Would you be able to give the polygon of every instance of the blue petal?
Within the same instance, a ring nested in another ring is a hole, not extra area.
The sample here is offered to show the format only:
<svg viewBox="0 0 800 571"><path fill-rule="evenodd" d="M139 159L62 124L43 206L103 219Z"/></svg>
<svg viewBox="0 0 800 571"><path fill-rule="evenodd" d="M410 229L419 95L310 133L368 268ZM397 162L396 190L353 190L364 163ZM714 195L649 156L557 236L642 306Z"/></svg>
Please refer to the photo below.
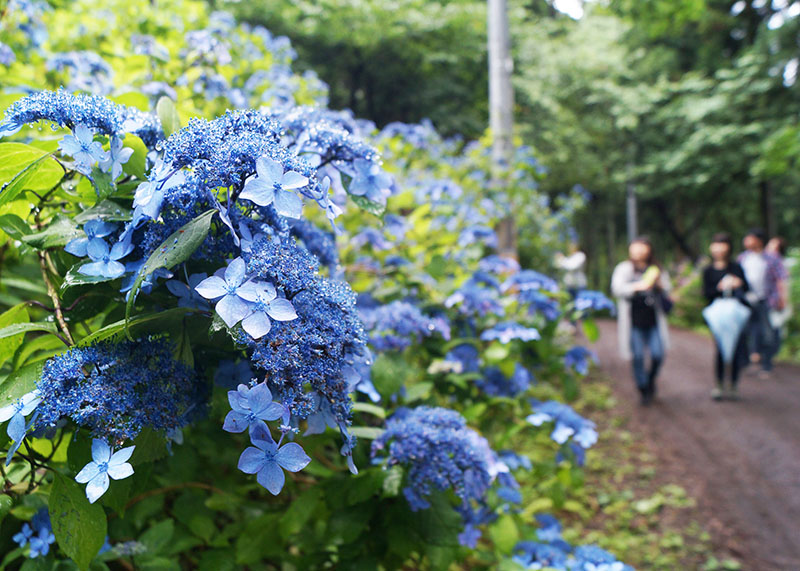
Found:
<svg viewBox="0 0 800 571"><path fill-rule="evenodd" d="M26 431L24 415L18 413L11 418L7 426L7 434L14 442L20 442L24 438Z"/></svg>
<svg viewBox="0 0 800 571"><path fill-rule="evenodd" d="M278 321L289 321L297 318L297 315L291 302L283 298L277 298L268 303L267 312L269 316Z"/></svg>
<svg viewBox="0 0 800 571"><path fill-rule="evenodd" d="M95 261L103 260L109 253L109 248L105 241L101 239L93 239L89 241L87 248L87 253L90 258Z"/></svg>
<svg viewBox="0 0 800 571"><path fill-rule="evenodd" d="M249 425L246 415L232 410L226 415L223 426L223 430L232 433L240 433L245 431Z"/></svg>
<svg viewBox="0 0 800 571"><path fill-rule="evenodd" d="M238 469L245 473L252 474L257 473L265 464L267 460L264 451L254 447L249 447L243 451L238 462Z"/></svg>
<svg viewBox="0 0 800 571"><path fill-rule="evenodd" d="M276 456L276 460L280 466L291 472L296 472L302 469L310 463L311 459L304 451L299 444L293 442L285 445L280 448Z"/></svg>
<svg viewBox="0 0 800 571"><path fill-rule="evenodd" d="M233 327L251 312L250 305L244 300L233 294L228 294L219 301L215 307L217 314L221 317L228 327Z"/></svg>
<svg viewBox="0 0 800 571"><path fill-rule="evenodd" d="M246 269L246 265L244 261L240 256L230 262L226 269L224 274L226 283L232 287L238 287L245 281Z"/></svg>
<svg viewBox="0 0 800 571"><path fill-rule="evenodd" d="M302 211L303 203L299 196L298 196L292 192L283 190L275 190L274 205L278 213L289 218L298 219L302 216Z"/></svg>
<svg viewBox="0 0 800 571"><path fill-rule="evenodd" d="M239 198L249 200L260 206L266 206L270 204L274 201L274 189L273 184L259 178L250 178L245 184L243 191L240 193Z"/></svg>
<svg viewBox="0 0 800 571"><path fill-rule="evenodd" d="M274 460L266 463L258 473L257 478L258 483L264 487L274 495L277 495L282 489L285 482L285 476L282 469L280 467Z"/></svg>
<svg viewBox="0 0 800 571"><path fill-rule="evenodd" d="M76 238L67 243L68 244L64 248L66 252L78 257L83 257L87 256L87 247L89 243L89 238Z"/></svg>

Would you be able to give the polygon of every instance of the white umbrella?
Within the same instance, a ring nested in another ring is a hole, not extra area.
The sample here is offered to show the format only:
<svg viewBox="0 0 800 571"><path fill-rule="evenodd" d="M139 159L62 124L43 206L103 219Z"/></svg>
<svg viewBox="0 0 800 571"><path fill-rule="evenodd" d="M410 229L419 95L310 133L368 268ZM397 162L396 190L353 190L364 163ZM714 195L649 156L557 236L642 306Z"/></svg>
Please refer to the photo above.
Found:
<svg viewBox="0 0 800 571"><path fill-rule="evenodd" d="M727 365L732 362L737 344L740 336L751 315L751 309L733 297L719 297L703 310L702 314L715 338L724 361Z"/></svg>

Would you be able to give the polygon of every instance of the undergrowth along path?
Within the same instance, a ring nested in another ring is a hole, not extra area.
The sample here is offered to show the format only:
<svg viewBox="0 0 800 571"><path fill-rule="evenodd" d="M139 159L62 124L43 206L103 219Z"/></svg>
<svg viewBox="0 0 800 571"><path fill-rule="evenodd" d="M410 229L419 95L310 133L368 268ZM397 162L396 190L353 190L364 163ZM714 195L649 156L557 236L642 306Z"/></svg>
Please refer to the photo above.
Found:
<svg viewBox="0 0 800 571"><path fill-rule="evenodd" d="M614 321L604 321L599 324L602 336L592 347L598 354L602 369L611 379L615 393L631 414L631 431L642 434L656 443L656 453L668 462L662 464L674 477L674 482L686 488L700 503L709 520L707 524L716 540L745 563L745 567L763 571L800 569L800 367L778 364L769 379L759 379L750 371L745 371L740 381L741 402L713 402L710 397L713 381L713 342L700 334L677 329L671 329L671 347L660 376L657 401L648 408L640 407L629 364L618 356Z"/></svg>

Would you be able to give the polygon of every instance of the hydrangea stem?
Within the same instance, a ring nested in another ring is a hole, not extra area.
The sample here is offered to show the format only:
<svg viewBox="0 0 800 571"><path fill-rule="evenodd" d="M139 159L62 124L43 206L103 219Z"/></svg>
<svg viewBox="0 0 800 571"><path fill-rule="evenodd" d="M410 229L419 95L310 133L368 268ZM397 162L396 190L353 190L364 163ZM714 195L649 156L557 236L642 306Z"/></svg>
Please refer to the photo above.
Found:
<svg viewBox="0 0 800 571"><path fill-rule="evenodd" d="M39 251L38 253L42 275L46 285L49 296L53 303L56 320L63 334L63 341L70 346L74 345L74 340L70 332L65 319L58 294L50 279L48 272L49 259L47 253L43 251Z"/></svg>

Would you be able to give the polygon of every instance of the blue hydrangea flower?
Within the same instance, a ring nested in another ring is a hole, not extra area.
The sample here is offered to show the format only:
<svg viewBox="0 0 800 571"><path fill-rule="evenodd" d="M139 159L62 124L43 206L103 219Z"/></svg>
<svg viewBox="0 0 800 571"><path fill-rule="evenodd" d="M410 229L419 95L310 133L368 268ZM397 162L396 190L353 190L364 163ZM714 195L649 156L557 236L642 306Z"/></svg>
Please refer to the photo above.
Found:
<svg viewBox="0 0 800 571"><path fill-rule="evenodd" d="M46 556L49 552L49 546L55 542L55 537L53 533L47 508L41 508L33 517L30 523L25 523L20 531L12 537L13 541L17 543L20 547L30 544L29 558L33 559L42 556Z"/></svg>
<svg viewBox="0 0 800 571"><path fill-rule="evenodd" d="M121 174L123 169L122 165L128 162L134 152L132 148L124 147L122 139L117 137L112 137L110 145L110 149L105 159L100 162L100 168L105 172L110 172L112 180L116 180Z"/></svg>
<svg viewBox="0 0 800 571"><path fill-rule="evenodd" d="M265 421L272 421L281 418L285 411L285 407L279 403L273 401L272 394L266 383L260 383L251 388L244 384L240 384L236 390L228 392L229 403L232 410L228 412L224 421L223 430L233 433L240 433L249 428L253 430Z"/></svg>
<svg viewBox="0 0 800 571"><path fill-rule="evenodd" d="M491 396L502 396L513 398L528 389L533 379L529 371L519 363L516 362L514 372L510 377L506 377L500 369L496 367L489 367L484 372L484 378L477 381L476 384L482 391Z"/></svg>
<svg viewBox="0 0 800 571"><path fill-rule="evenodd" d="M86 495L90 503L94 503L98 499L106 492L109 486L109 478L119 480L131 476L134 472L132 465L128 462L136 446L130 446L112 453L111 449L105 441L100 439L94 439L92 445L92 459L77 475L75 479L78 483L87 484Z"/></svg>
<svg viewBox="0 0 800 571"><path fill-rule="evenodd" d="M392 177L381 169L380 165L373 161L359 158L353 162L353 169L355 173L348 189L350 194L358 196L364 196L370 200L378 203L385 204L386 198L391 191L391 187L393 183Z"/></svg>
<svg viewBox="0 0 800 571"><path fill-rule="evenodd" d="M36 385L43 398L37 409L37 428L54 427L65 417L90 430L94 436L112 442L120 442L135 438L145 425L157 431L166 431L183 426L204 412L207 386L198 380L196 371L173 357L173 346L162 339L137 341L105 342L85 347L75 347L64 353L55 356L45 362L41 378Z"/></svg>
<svg viewBox="0 0 800 571"><path fill-rule="evenodd" d="M302 210L302 201L298 195L289 191L304 187L309 184L309 179L296 171L285 171L281 163L265 156L256 161L256 175L247 180L239 198L250 200L260 206L274 205L278 213L289 218L300 218Z"/></svg>
<svg viewBox="0 0 800 571"><path fill-rule="evenodd" d="M290 301L284 298L278 298L275 286L268 282L250 281L239 289L238 295L247 301L251 302L253 311L242 320L242 328L254 339L259 339L268 333L271 328L270 318L279 321L290 321L296 319L297 315Z"/></svg>
<svg viewBox="0 0 800 571"><path fill-rule="evenodd" d="M252 310L250 301L241 296L240 290L247 280L245 261L240 257L233 260L224 271L224 277L214 275L205 279L194 288L201 296L212 301L217 300L215 307L216 313L221 317L228 327L232 327L250 314Z"/></svg>
<svg viewBox="0 0 800 571"><path fill-rule="evenodd" d="M109 249L108 245L103 239L92 239L87 246L87 253L92 262L83 265L78 269L79 273L90 276L102 277L109 279L114 279L122 276L126 270L125 265L119 261L130 253L134 247L132 243L128 240L116 243Z"/></svg>
<svg viewBox="0 0 800 571"><path fill-rule="evenodd" d="M59 142L59 149L65 154L71 156L75 160L76 166L76 170L85 174L89 174L93 165L106 159L107 154L103 149L101 144L93 140L94 132L85 125L79 124L74 129L72 135L67 135Z"/></svg>
<svg viewBox="0 0 800 571"><path fill-rule="evenodd" d="M498 324L482 333L480 339L486 341L499 340L502 344L506 344L517 338L524 342L541 339L538 329L525 327L518 323L513 321L506 321Z"/></svg>
<svg viewBox="0 0 800 571"><path fill-rule="evenodd" d="M76 238L67 243L65 247L65 251L78 257L84 257L88 255L87 249L90 242L96 239L100 239L108 236L114 232L117 228L116 224L99 219L94 219L85 223L83 228L86 238Z"/></svg>
<svg viewBox="0 0 800 571"><path fill-rule="evenodd" d="M543 402L531 401L534 413L526 417L526 421L535 426L540 426L545 422L555 421L554 429L550 436L557 444L565 444L570 437L584 449L590 448L596 443L598 436L596 426L593 422L582 417L566 404L555 401Z"/></svg>
<svg viewBox="0 0 800 571"><path fill-rule="evenodd" d="M570 368L582 375L588 374L590 362L597 362L597 355L593 351L581 346L575 346L568 350L564 357L564 361L565 367Z"/></svg>
<svg viewBox="0 0 800 571"><path fill-rule="evenodd" d="M552 321L558 319L560 315L560 311L558 303L540 291L533 289L528 289L520 292L517 297L520 303L529 304L529 314L541 313L547 321Z"/></svg>
<svg viewBox="0 0 800 571"><path fill-rule="evenodd" d="M3 65L7 67L14 63L16 60L16 56L14 52L6 43L0 42L0 65Z"/></svg>
<svg viewBox="0 0 800 571"><path fill-rule="evenodd" d="M550 292L554 292L558 291L558 286L556 281L552 278L534 270L523 270L509 277L503 284L501 289L505 292L517 287L518 291L532 290L542 290Z"/></svg>
<svg viewBox="0 0 800 571"><path fill-rule="evenodd" d="M196 291L196 287L208 276L204 273L190 274L188 280L188 284L176 279L168 280L165 284L169 291L178 298L177 306L189 308L205 309L209 306L207 300Z"/></svg>
<svg viewBox="0 0 800 571"><path fill-rule="evenodd" d="M606 310L614 314L616 311L616 306L603 292L587 290L582 290L577 293L574 303L575 309L580 312L593 311L597 312Z"/></svg>
<svg viewBox="0 0 800 571"><path fill-rule="evenodd" d="M258 424L250 434L252 445L242 452L237 467L246 474L257 474L257 482L274 495L280 494L285 482L284 470L297 473L309 464L311 460L299 444L293 442L280 446L276 444L265 424Z"/></svg>
<svg viewBox="0 0 800 571"><path fill-rule="evenodd" d="M25 417L32 413L37 406L41 402L42 398L38 390L28 393L13 403L4 407L0 408L0 422L4 422L9 421L7 428L7 434L14 442L19 442L24 438L26 431L26 426Z"/></svg>

